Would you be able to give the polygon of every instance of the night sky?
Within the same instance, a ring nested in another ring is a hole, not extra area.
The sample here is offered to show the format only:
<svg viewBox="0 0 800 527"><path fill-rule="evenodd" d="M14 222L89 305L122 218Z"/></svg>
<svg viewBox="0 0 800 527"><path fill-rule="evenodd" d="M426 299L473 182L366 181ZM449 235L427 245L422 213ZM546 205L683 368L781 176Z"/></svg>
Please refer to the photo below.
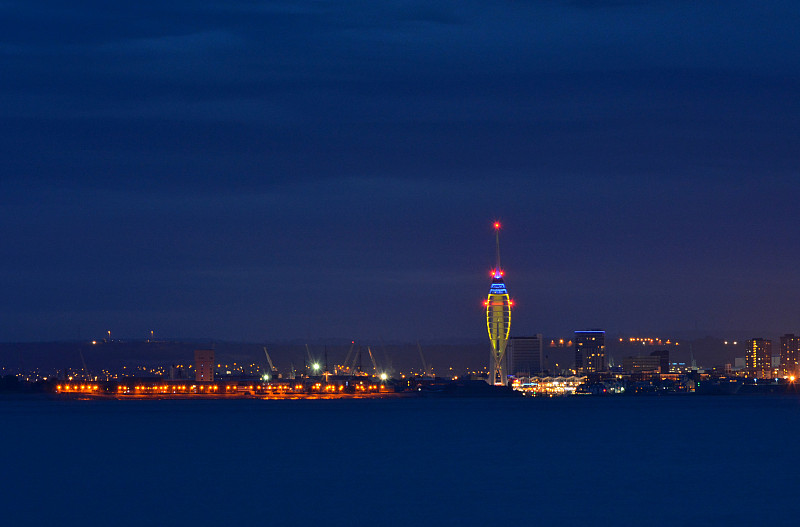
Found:
<svg viewBox="0 0 800 527"><path fill-rule="evenodd" d="M800 329L800 222L800 4L795 1L374 1L22 1L0 1L0 341L115 337L168 336L247 340L329 338L416 340L486 338L483 306L494 258L493 220L503 221L501 241L507 284L516 304L511 333L556 335L594 327L623 332L754 330L770 336Z"/></svg>

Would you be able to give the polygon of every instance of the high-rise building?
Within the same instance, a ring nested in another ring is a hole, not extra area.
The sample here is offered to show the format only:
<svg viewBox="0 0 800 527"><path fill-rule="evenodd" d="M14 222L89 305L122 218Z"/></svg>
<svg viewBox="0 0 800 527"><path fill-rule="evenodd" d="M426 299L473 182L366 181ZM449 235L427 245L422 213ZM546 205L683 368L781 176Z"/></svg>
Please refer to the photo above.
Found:
<svg viewBox="0 0 800 527"><path fill-rule="evenodd" d="M596 373L605 371L605 331L599 330L590 330L588 331L575 331L575 368L578 374L585 374Z"/></svg>
<svg viewBox="0 0 800 527"><path fill-rule="evenodd" d="M656 373L661 371L661 364L660 357L652 355L631 356L623 358L622 364L624 372L629 374L648 373Z"/></svg>
<svg viewBox="0 0 800 527"><path fill-rule="evenodd" d="M669 373L669 349L664 349L662 350L656 350L650 353L650 356L657 357L659 358L659 372L664 374Z"/></svg>
<svg viewBox="0 0 800 527"><path fill-rule="evenodd" d="M210 382L214 381L214 350L195 350L195 378L196 382Z"/></svg>
<svg viewBox="0 0 800 527"><path fill-rule="evenodd" d="M496 237L496 265L492 272L492 281L487 299L484 303L486 310L486 322L491 347L490 352L488 383L495 385L506 385L508 381L507 362L505 355L510 329L511 307L513 303L510 299L503 277L504 273L500 265L499 233L500 223L495 221L494 226Z"/></svg>
<svg viewBox="0 0 800 527"><path fill-rule="evenodd" d="M745 364L748 375L760 379L768 379L772 377L772 340L761 338L754 338L747 341L747 345L745 359Z"/></svg>
<svg viewBox="0 0 800 527"><path fill-rule="evenodd" d="M780 337L780 375L785 378L800 377L800 337L793 334L786 334Z"/></svg>
<svg viewBox="0 0 800 527"><path fill-rule="evenodd" d="M630 356L623 359L623 370L627 373L669 373L669 349L655 350L648 355Z"/></svg>
<svg viewBox="0 0 800 527"><path fill-rule="evenodd" d="M542 334L536 334L535 336L523 337L513 337L509 339L507 351L510 365L510 373L517 377L529 377L538 375L543 372L543 347Z"/></svg>

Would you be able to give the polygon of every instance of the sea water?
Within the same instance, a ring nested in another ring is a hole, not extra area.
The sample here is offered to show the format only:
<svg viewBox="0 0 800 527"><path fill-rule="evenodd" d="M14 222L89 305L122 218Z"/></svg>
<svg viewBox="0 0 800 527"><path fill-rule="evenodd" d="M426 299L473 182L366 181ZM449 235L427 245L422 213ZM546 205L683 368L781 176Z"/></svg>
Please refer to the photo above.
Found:
<svg viewBox="0 0 800 527"><path fill-rule="evenodd" d="M590 525L794 525L799 491L797 443L800 432L800 398L790 396L674 397L584 397L533 399L444 399L414 398L366 400L63 400L48 398L0 399L2 477L0 525Z"/></svg>

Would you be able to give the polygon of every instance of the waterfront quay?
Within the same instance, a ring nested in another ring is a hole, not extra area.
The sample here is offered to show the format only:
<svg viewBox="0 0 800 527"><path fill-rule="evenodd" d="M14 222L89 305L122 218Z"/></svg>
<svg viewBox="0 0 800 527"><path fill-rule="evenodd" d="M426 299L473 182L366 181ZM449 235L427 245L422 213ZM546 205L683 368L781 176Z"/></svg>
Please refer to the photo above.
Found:
<svg viewBox="0 0 800 527"><path fill-rule="evenodd" d="M365 376L334 379L315 378L281 379L265 382L259 379L219 380L211 382L200 382L185 380L166 380L159 378L130 378L108 381L57 381L42 387L43 391L66 396L74 395L94 397L133 398L246 398L281 399L322 398L326 399L403 396L430 396L475 397L516 396L546 397L599 395L624 396L647 395L718 395L799 394L798 383L776 378L769 381L712 376L707 374L683 375L668 374L638 375L607 375L530 378L516 380L507 387L491 386L483 380L457 380L418 378L396 380Z"/></svg>
<svg viewBox="0 0 800 527"><path fill-rule="evenodd" d="M204 397L219 398L253 397L260 398L333 398L389 396L400 392L392 384L370 377L340 379L306 378L273 382L259 382L253 379L247 380L200 382L182 380L174 381L157 378L153 379L136 378L99 382L74 381L57 383L54 387L55 394L72 394L88 396L125 398L129 397L184 398Z"/></svg>

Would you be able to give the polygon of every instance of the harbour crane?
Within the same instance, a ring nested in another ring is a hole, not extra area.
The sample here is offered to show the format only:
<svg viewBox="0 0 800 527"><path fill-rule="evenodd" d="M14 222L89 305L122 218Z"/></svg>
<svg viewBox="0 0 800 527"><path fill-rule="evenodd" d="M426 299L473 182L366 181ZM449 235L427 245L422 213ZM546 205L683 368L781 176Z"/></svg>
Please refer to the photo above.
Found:
<svg viewBox="0 0 800 527"><path fill-rule="evenodd" d="M82 351L83 350L79 348L79 352L84 372L84 377L88 379L90 379L90 377L85 361Z"/></svg>
<svg viewBox="0 0 800 527"><path fill-rule="evenodd" d="M378 375L378 367L375 359L370 347L368 347L368 353L372 363L375 375Z"/></svg>
<svg viewBox="0 0 800 527"><path fill-rule="evenodd" d="M432 368L426 361L420 344L418 340L417 344L419 353L423 367L424 372L422 377L433 377ZM429 372L430 369L430 374Z"/></svg>
<svg viewBox="0 0 800 527"><path fill-rule="evenodd" d="M355 342L351 340L351 346L342 364L343 369L343 373L350 373L349 369L350 359L352 353L355 346Z"/></svg>
<svg viewBox="0 0 800 527"><path fill-rule="evenodd" d="M384 358L385 364L384 368L386 372L393 371L393 366L391 358L386 350L384 342L382 338L380 339L381 350Z"/></svg>
<svg viewBox="0 0 800 527"><path fill-rule="evenodd" d="M272 378L276 377L277 369L274 365L268 352L266 346L264 346L263 349L265 353L266 359L268 363L270 370L270 374L274 377Z"/></svg>
<svg viewBox="0 0 800 527"><path fill-rule="evenodd" d="M362 355L362 351L361 346L358 346L357 351L352 354L352 359L350 359L348 353L348 358L349 362L345 363L345 367L348 375L352 377L356 375L362 371L361 363Z"/></svg>

